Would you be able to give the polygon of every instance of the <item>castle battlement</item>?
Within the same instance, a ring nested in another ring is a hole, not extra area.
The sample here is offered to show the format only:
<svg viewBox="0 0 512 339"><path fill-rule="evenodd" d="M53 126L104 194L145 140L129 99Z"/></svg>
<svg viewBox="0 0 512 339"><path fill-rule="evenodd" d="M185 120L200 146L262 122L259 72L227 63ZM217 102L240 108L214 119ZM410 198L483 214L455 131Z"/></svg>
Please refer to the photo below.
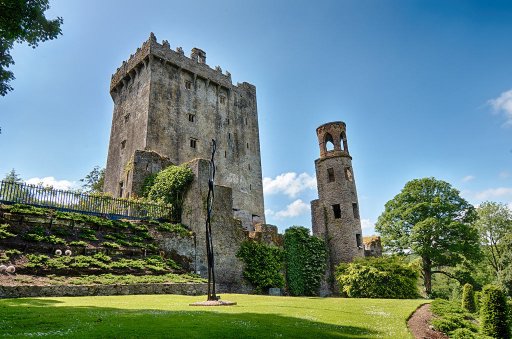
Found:
<svg viewBox="0 0 512 339"><path fill-rule="evenodd" d="M151 33L149 39L142 44L137 50L127 61L123 61L122 65L118 68L111 78L110 91L114 92L127 83L143 68L147 66L152 59L157 60L163 63L167 63L192 74L194 79L201 78L209 81L230 90L233 86L230 73L228 71L222 72L222 68L219 66L212 68L206 64L206 53L202 50L198 48L193 48L189 57L185 56L183 49L177 46L176 51L172 50L168 41L164 39L161 44L157 42L155 35ZM251 92L255 91L255 87L245 82L236 86L240 87Z"/></svg>

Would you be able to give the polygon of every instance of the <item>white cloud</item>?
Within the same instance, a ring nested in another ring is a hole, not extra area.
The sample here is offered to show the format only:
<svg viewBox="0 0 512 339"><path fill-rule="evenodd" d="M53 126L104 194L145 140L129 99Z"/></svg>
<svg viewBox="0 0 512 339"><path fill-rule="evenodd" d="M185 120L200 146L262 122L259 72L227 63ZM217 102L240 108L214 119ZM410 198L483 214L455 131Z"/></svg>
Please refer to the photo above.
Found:
<svg viewBox="0 0 512 339"><path fill-rule="evenodd" d="M504 187L501 187L497 188L493 188L482 191L475 194L475 197L480 200L485 200L498 198L510 195L512 195L512 188Z"/></svg>
<svg viewBox="0 0 512 339"><path fill-rule="evenodd" d="M509 173L511 172L506 171L502 171L502 173L501 171L499 175L500 177L500 178L504 179L509 178L511 174Z"/></svg>
<svg viewBox="0 0 512 339"><path fill-rule="evenodd" d="M501 93L499 97L488 101L488 104L491 105L495 112L503 114L506 120L505 125L512 125L512 89L505 92Z"/></svg>
<svg viewBox="0 0 512 339"><path fill-rule="evenodd" d="M361 219L361 226L363 231L373 230L375 225L374 224L370 219Z"/></svg>
<svg viewBox="0 0 512 339"><path fill-rule="evenodd" d="M277 194L282 193L292 198L294 198L301 192L308 189L316 189L316 178L306 173L302 173L298 175L294 172L286 172L288 173L283 173L275 177L275 179L267 177L263 178L263 189L265 194Z"/></svg>
<svg viewBox="0 0 512 339"><path fill-rule="evenodd" d="M276 212L270 209L266 209L265 212L267 216L272 216L277 219L281 219L299 216L304 214L310 211L310 205L305 203L301 199L297 199L287 206L286 209Z"/></svg>
<svg viewBox="0 0 512 339"><path fill-rule="evenodd" d="M41 184L45 187L50 186L56 189L65 190L67 190L77 188L77 183L66 180L58 180L51 176L49 177L39 178L37 177L31 178L27 180L26 181L27 184L35 185L39 185Z"/></svg>
<svg viewBox="0 0 512 339"><path fill-rule="evenodd" d="M462 179L463 182L467 182L471 181L475 179L475 176L469 175L468 175L463 178Z"/></svg>

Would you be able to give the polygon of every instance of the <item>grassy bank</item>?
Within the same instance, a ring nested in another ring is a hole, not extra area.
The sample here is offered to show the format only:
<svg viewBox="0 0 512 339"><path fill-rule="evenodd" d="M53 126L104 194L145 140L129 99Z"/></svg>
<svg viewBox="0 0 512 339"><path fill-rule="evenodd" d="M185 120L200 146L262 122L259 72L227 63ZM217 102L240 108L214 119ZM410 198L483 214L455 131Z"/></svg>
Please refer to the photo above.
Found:
<svg viewBox="0 0 512 339"><path fill-rule="evenodd" d="M29 337L37 336L54 337L105 337L128 338L132 337L215 338L270 338L274 337L291 338L411 338L406 325L406 319L424 300L345 299L333 298L300 298L245 295L222 295L223 299L236 301L239 305L228 307L190 307L188 303L205 300L205 297L166 295L136 295L130 296L56 298L0 299L0 336Z"/></svg>

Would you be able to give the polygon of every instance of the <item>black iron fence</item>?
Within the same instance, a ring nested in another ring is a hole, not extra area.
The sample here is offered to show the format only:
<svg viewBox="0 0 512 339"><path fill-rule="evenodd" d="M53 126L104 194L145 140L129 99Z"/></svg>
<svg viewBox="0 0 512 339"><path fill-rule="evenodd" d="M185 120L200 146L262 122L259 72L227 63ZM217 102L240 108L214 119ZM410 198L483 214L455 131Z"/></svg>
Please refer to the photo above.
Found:
<svg viewBox="0 0 512 339"><path fill-rule="evenodd" d="M78 192L59 190L47 187L12 182L0 181L0 202L7 204L23 204L54 209L62 211L67 211L99 216L106 217L110 219L155 219L176 221L176 215L178 211L171 205L160 204L148 202L143 202L84 193Z"/></svg>

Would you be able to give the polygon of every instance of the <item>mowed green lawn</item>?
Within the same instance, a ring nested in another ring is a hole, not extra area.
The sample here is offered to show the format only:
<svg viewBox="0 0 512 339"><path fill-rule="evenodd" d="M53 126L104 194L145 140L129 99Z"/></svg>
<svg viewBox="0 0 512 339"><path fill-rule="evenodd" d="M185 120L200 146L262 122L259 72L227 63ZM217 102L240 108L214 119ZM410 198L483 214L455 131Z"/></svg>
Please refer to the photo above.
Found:
<svg viewBox="0 0 512 339"><path fill-rule="evenodd" d="M222 299L238 302L237 306L207 307L190 307L189 303L205 300L206 297L170 295L149 295L8 299L0 300L0 337L64 337L89 338L98 337L121 338L156 338L160 337L175 338L312 338L412 338L406 326L406 319L425 300L403 300L278 297L247 295L223 294Z"/></svg>

